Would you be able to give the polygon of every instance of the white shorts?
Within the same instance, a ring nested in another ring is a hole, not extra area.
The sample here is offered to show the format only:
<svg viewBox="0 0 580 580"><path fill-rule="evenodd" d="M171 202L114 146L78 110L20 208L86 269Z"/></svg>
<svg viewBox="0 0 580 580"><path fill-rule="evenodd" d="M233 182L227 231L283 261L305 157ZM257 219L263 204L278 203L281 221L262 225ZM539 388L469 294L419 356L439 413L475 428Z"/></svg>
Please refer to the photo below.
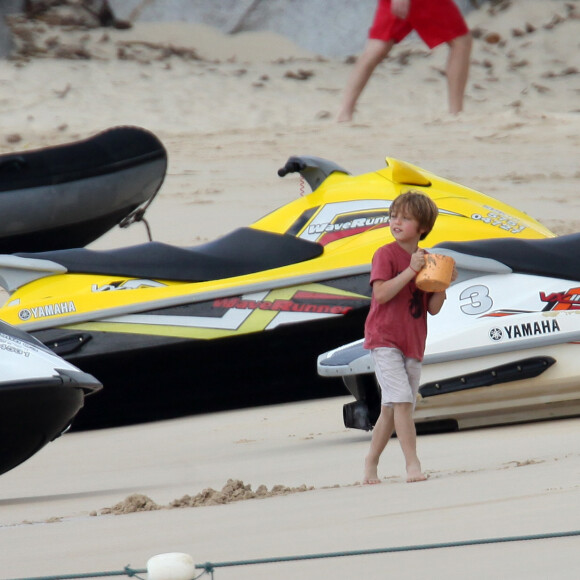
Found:
<svg viewBox="0 0 580 580"><path fill-rule="evenodd" d="M420 383L421 367L421 361L405 357L401 351L395 348L383 347L372 349L371 353L375 366L375 372L377 380L381 388L381 405L390 406L394 403L412 403L415 408Z"/></svg>

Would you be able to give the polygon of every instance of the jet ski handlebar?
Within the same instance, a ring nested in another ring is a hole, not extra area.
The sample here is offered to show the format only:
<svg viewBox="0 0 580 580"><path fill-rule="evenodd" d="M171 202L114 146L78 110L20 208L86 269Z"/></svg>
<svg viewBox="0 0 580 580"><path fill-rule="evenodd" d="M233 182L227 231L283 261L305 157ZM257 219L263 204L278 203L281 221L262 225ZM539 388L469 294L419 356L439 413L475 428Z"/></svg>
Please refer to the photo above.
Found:
<svg viewBox="0 0 580 580"><path fill-rule="evenodd" d="M320 158L312 156L293 156L289 158L284 166L278 170L278 176L283 177L290 173L300 173L303 178L307 181L313 191L333 172L343 173L348 175L350 173L333 162Z"/></svg>
<svg viewBox="0 0 580 580"><path fill-rule="evenodd" d="M300 172L306 168L306 164L303 162L295 160L295 158L290 158L282 168L278 169L278 176L283 177L290 173Z"/></svg>

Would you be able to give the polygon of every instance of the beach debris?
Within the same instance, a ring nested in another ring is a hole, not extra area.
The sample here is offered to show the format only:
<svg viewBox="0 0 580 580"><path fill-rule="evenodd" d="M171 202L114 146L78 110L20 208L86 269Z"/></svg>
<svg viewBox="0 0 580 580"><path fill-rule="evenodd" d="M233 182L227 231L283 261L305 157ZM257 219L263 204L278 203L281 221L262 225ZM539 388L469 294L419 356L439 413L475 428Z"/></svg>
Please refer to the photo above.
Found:
<svg viewBox="0 0 580 580"><path fill-rule="evenodd" d="M565 18L557 14L555 14L550 21L543 26L545 29L550 30L556 26L560 24L565 21Z"/></svg>
<svg viewBox="0 0 580 580"><path fill-rule="evenodd" d="M264 87L266 82L270 80L270 76L266 74L262 74L259 78L259 80L252 83L252 86L255 87L259 88Z"/></svg>
<svg viewBox="0 0 580 580"><path fill-rule="evenodd" d="M15 13L5 17L12 36L14 48L11 55L12 59L51 58L77 60L87 60L91 59L108 60L118 59L148 64L154 61L163 61L176 57L186 61L203 60L193 48L176 46L171 43L138 41L112 41L110 34L99 32L102 27L112 27L123 30L131 27L130 23L115 19L107 3L102 0L85 0L81 2L70 0L41 0L27 3L28 7L22 14Z"/></svg>
<svg viewBox="0 0 580 580"><path fill-rule="evenodd" d="M549 92L550 90L548 87L541 85L537 83L532 83L532 85L531 85L538 93L543 94Z"/></svg>
<svg viewBox="0 0 580 580"><path fill-rule="evenodd" d="M439 75L443 77L446 77L447 74L445 69L440 67L434 66L430 66L430 69L435 72Z"/></svg>
<svg viewBox="0 0 580 580"><path fill-rule="evenodd" d="M117 44L117 58L120 60L132 61L132 60L147 64L153 61L159 61L168 59L174 56L187 61L196 60L202 60L195 49L175 46L171 44L142 41L119 41Z"/></svg>
<svg viewBox="0 0 580 580"><path fill-rule="evenodd" d="M60 90L54 90L54 92L58 98L65 98L71 89L72 88L69 82L67 84L64 89Z"/></svg>
<svg viewBox="0 0 580 580"><path fill-rule="evenodd" d="M527 59L520 59L522 60L513 61L510 63L509 68L513 70L524 67L528 66L530 63Z"/></svg>
<svg viewBox="0 0 580 580"><path fill-rule="evenodd" d="M551 78L555 78L562 77L579 74L580 72L578 68L573 66L569 66L561 70L560 72L548 71L542 74L541 77L546 79Z"/></svg>
<svg viewBox="0 0 580 580"><path fill-rule="evenodd" d="M130 22L116 18L107 0L27 0L24 4L24 12L27 18L45 22L50 25L82 26L87 28L106 27L113 27L119 29L127 29L131 27Z"/></svg>
<svg viewBox="0 0 580 580"><path fill-rule="evenodd" d="M330 111L324 110L322 110L317 112L315 118L321 120L328 119L332 118L332 115Z"/></svg>
<svg viewBox="0 0 580 580"><path fill-rule="evenodd" d="M502 39L500 34L495 32L488 32L484 37L484 41L488 43L489 44L496 44L500 43Z"/></svg>
<svg viewBox="0 0 580 580"><path fill-rule="evenodd" d="M513 37L521 37L527 35L525 34L530 34L536 31L536 27L531 24L532 23L527 22L526 23L523 29L521 28L515 28L511 30L511 33Z"/></svg>
<svg viewBox="0 0 580 580"><path fill-rule="evenodd" d="M511 0L490 0L489 2L490 6L487 12L491 15L495 15L499 12L503 11L507 9L511 6L512 2Z"/></svg>
<svg viewBox="0 0 580 580"><path fill-rule="evenodd" d="M310 77L314 75L314 71L302 69L298 69L297 71L286 71L283 77L298 80L306 80L310 78Z"/></svg>
<svg viewBox="0 0 580 580"><path fill-rule="evenodd" d="M412 59L416 57L421 58L425 58L430 56L430 52L427 51L421 48L414 48L402 50L396 54L387 58L392 61L401 66L406 66L410 64Z"/></svg>

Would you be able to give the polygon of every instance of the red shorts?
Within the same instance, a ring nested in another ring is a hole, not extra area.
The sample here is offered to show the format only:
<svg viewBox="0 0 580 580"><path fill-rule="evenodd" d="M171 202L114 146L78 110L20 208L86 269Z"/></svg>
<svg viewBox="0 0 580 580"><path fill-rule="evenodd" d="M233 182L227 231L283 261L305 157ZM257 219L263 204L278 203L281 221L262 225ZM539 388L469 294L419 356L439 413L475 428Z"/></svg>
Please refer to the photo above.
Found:
<svg viewBox="0 0 580 580"><path fill-rule="evenodd" d="M462 14L453 0L410 0L409 14L405 20L397 18L391 13L391 0L379 0L374 20L369 32L369 38L381 40L386 42L393 41L397 43L404 39L414 29L420 37L431 49L441 44L449 42L455 38L468 34L469 30Z"/></svg>

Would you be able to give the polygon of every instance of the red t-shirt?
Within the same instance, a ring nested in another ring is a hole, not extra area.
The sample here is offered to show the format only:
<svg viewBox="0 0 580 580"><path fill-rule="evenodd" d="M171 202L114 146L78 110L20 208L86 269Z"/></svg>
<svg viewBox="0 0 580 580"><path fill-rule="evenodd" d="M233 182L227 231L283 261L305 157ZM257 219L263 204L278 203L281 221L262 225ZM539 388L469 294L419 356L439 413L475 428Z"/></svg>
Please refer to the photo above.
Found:
<svg viewBox="0 0 580 580"><path fill-rule="evenodd" d="M399 349L406 357L423 360L427 331L427 305L431 294L418 289L413 278L395 297L383 304L378 303L372 296L370 309L365 325L365 338L364 347L368 349L383 347L393 347ZM411 255L395 241L378 249L373 256L370 280L371 286L375 280L390 280L410 266Z"/></svg>

